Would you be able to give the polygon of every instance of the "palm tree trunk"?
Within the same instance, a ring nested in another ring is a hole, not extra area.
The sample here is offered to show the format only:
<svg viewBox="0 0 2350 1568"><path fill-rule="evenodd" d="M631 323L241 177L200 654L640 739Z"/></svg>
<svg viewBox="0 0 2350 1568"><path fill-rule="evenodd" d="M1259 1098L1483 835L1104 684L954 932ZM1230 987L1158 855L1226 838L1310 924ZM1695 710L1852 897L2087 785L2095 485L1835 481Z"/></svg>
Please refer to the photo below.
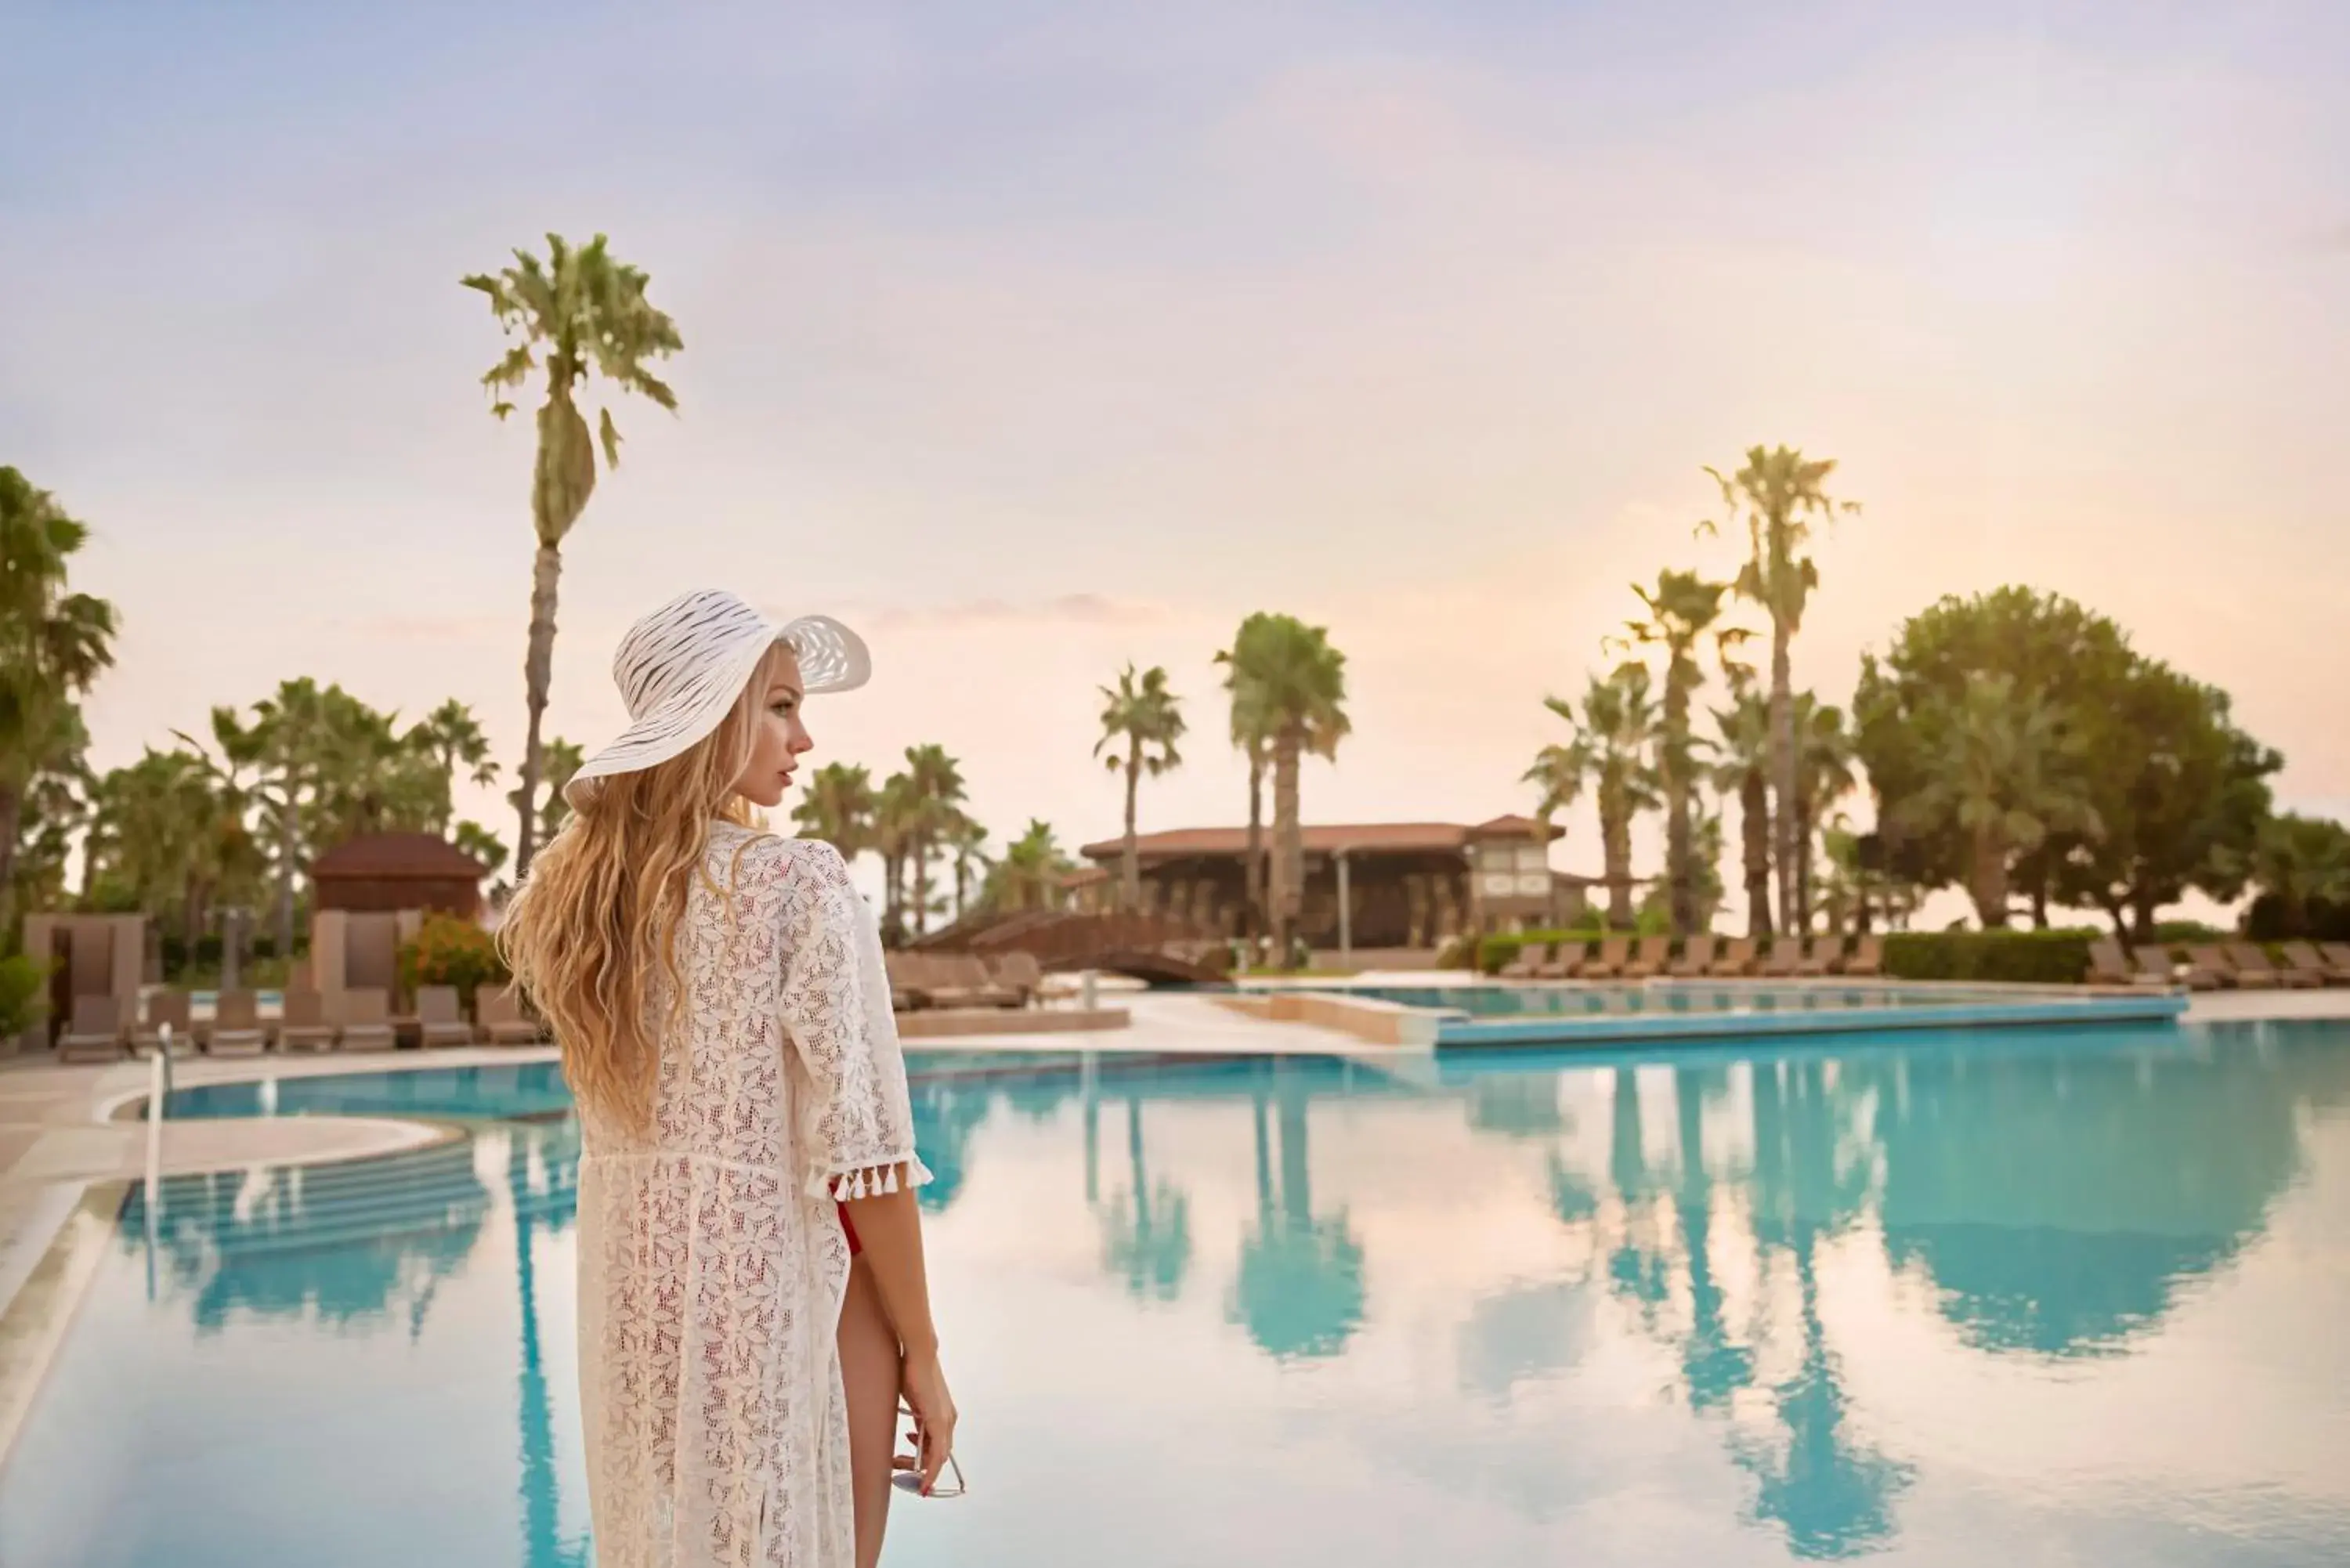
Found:
<svg viewBox="0 0 2350 1568"><path fill-rule="evenodd" d="M1141 742L1138 736L1131 739L1125 766L1124 829L1121 860L1121 898L1123 909L1130 914L1140 908L1138 836L1138 809L1139 782L1141 760Z"/></svg>
<svg viewBox="0 0 2350 1568"><path fill-rule="evenodd" d="M1797 815L1797 772L1792 698L1791 631L1783 618L1774 613L1773 633L1772 685L1769 704L1771 760L1774 802L1775 855L1781 929L1790 932L1800 929L1796 899Z"/></svg>
<svg viewBox="0 0 2350 1568"><path fill-rule="evenodd" d="M0 943L7 940L13 929L13 873L22 823L23 792L15 785L0 784Z"/></svg>
<svg viewBox="0 0 2350 1568"><path fill-rule="evenodd" d="M1620 801L1611 803L1603 799L1601 812L1604 872L1608 885L1608 926L1614 929L1630 929L1636 922L1631 898L1630 880L1629 813Z"/></svg>
<svg viewBox="0 0 2350 1568"><path fill-rule="evenodd" d="M2008 923L2009 882L2005 846L1995 832L1989 828L1979 828L1974 836L1970 890L1984 929L2004 929Z"/></svg>
<svg viewBox="0 0 2350 1568"><path fill-rule="evenodd" d="M1302 909L1302 835L1299 794L1302 735L1294 724L1283 728L1274 743L1274 840L1270 896L1275 966L1290 968L1295 921Z"/></svg>
<svg viewBox="0 0 2350 1568"><path fill-rule="evenodd" d="M1261 746L1252 749L1249 761L1249 799L1246 860L1244 867L1244 879L1247 925L1246 935L1253 940L1264 934L1267 923L1265 905L1265 870L1263 842L1262 799L1265 766Z"/></svg>
<svg viewBox="0 0 2350 1568"><path fill-rule="evenodd" d="M1689 694L1676 679L1669 679L1661 773L1666 794L1668 897L1671 932L1683 935L1694 929L1694 889L1692 882L1690 781L1687 774L1689 713Z"/></svg>
<svg viewBox="0 0 2350 1568"><path fill-rule="evenodd" d="M278 884L276 914L276 935L279 953L290 955L293 950L295 908L294 888L296 852L299 829L299 781L289 767L285 779L285 803L280 817Z"/></svg>
<svg viewBox="0 0 2350 1568"><path fill-rule="evenodd" d="M1765 940L1773 935L1770 868L1770 829L1767 781L1762 773L1749 770L1741 783L1742 866L1750 938Z"/></svg>
<svg viewBox="0 0 2350 1568"><path fill-rule="evenodd" d="M914 935L919 937L926 933L931 892L931 850L927 835L917 835L910 846L910 857L911 864L912 898L911 925Z"/></svg>
<svg viewBox="0 0 2350 1568"><path fill-rule="evenodd" d="M1799 794L1797 817L1796 860L1796 923L1790 928L1791 934L1808 933L1812 925L1814 873L1813 825L1813 804L1807 793Z"/></svg>
<svg viewBox="0 0 2350 1568"><path fill-rule="evenodd" d="M535 856L538 826L538 788L542 774L542 723L551 685L551 666L561 560L558 549L542 543L536 554L525 667L527 726L518 793L518 836L515 867L516 884L527 874Z"/></svg>

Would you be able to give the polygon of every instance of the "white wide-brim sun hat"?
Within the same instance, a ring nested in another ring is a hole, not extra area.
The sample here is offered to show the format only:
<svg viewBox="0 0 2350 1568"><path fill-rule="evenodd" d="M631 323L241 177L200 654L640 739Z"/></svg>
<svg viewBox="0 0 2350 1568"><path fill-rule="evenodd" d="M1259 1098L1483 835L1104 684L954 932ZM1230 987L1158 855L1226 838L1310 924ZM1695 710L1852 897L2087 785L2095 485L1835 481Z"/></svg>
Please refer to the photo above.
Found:
<svg viewBox="0 0 2350 1568"><path fill-rule="evenodd" d="M584 762L564 788L565 799L576 809L585 809L606 777L649 769L681 754L715 731L733 709L760 661L778 641L794 648L806 694L843 691L863 686L870 677L870 654L858 634L829 617L806 616L783 623L773 622L733 594L719 590L700 590L679 597L633 624L614 655L613 676L632 721L627 730Z"/></svg>

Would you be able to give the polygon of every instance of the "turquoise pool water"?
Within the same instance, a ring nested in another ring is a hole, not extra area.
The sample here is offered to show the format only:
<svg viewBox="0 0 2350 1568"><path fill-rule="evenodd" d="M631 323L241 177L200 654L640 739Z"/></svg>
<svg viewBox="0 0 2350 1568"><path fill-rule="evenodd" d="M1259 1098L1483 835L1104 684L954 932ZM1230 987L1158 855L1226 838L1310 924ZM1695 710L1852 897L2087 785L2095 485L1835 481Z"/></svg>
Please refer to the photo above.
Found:
<svg viewBox="0 0 2350 1568"><path fill-rule="evenodd" d="M1836 1038L1767 1049L1490 1054L1370 1068L1312 1062L1162 1065L916 1058L935 1275L966 1428L968 1500L899 1505L888 1562L897 1568L952 1564L1761 1564L1871 1555L1895 1564L2321 1564L2350 1552L2350 1028L2283 1025ZM0 1561L15 1568L189 1568L286 1563L561 1565L590 1562L572 1384L572 1123L547 1069L499 1066L187 1092L184 1114L390 1109L463 1117L462 1139L384 1161L167 1183L151 1280L144 1211L136 1198L0 1481Z"/></svg>

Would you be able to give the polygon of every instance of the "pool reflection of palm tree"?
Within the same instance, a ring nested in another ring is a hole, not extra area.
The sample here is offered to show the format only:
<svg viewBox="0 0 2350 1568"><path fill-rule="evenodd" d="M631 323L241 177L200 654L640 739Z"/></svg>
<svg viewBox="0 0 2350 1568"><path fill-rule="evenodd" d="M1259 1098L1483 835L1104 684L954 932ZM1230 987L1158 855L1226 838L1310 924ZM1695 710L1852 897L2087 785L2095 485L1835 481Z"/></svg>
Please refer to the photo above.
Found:
<svg viewBox="0 0 2350 1568"><path fill-rule="evenodd" d="M539 1143L520 1125L509 1129L508 1181L515 1236L521 1345L517 1409L525 1559L531 1568L576 1568L588 1561L586 1537L568 1542L560 1539L550 1401L544 1367L536 1284L535 1231L546 1222L550 1211L560 1217L548 1229L559 1228L576 1211L577 1124L566 1124L571 1152L567 1162L556 1158L559 1136ZM544 1186L535 1184L530 1172L534 1142L543 1155Z"/></svg>
<svg viewBox="0 0 2350 1568"><path fill-rule="evenodd" d="M1674 1077L1680 1167L1674 1201L1690 1305L1691 1328L1682 1345L1681 1370L1692 1407L1701 1410L1725 1409L1738 1391L1751 1386L1754 1367L1752 1349L1732 1343L1724 1319L1725 1296L1711 1265L1712 1182L1702 1147L1704 1103L1721 1095L1724 1075L1720 1068L1677 1068Z"/></svg>
<svg viewBox="0 0 2350 1568"><path fill-rule="evenodd" d="M1784 1528L1792 1552L1804 1558L1843 1557L1872 1550L1894 1534L1893 1500L1914 1477L1912 1469L1877 1451L1850 1428L1838 1359L1827 1344L1820 1314L1816 1257L1819 1242L1852 1223L1867 1198L1868 1173L1857 1164L1838 1168L1837 1108L1820 1063L1758 1063L1753 1075L1755 1235L1766 1279L1777 1262L1791 1262L1795 1280L1802 1355L1797 1372L1772 1389L1773 1413L1779 1429L1768 1439L1742 1436L1732 1444L1739 1463L1758 1480L1755 1512Z"/></svg>
<svg viewBox="0 0 2350 1568"><path fill-rule="evenodd" d="M1159 1178L1152 1178L1147 1168L1140 1097L1129 1094L1126 1100L1129 1185L1102 1210L1105 1265L1138 1300L1172 1301L1179 1298L1192 1252L1189 1196Z"/></svg>
<svg viewBox="0 0 2350 1568"><path fill-rule="evenodd" d="M1344 1210L1324 1217L1314 1212L1310 1180L1306 1094L1302 1067L1282 1061L1272 1067L1279 1127L1277 1183L1265 1096L1260 1089L1253 1097L1258 1212L1255 1225L1243 1241L1234 1293L1227 1313L1266 1352L1281 1359L1337 1356L1363 1320L1366 1298L1363 1253Z"/></svg>
<svg viewBox="0 0 2350 1568"><path fill-rule="evenodd" d="M1653 1334L1659 1332L1660 1315L1670 1296L1672 1263L1668 1242L1659 1235L1653 1207L1659 1187L1648 1167L1643 1144L1640 1092L1635 1069L1627 1065L1614 1070L1609 1168L1610 1180L1623 1210L1622 1225L1607 1263L1610 1288L1636 1310L1645 1329Z"/></svg>

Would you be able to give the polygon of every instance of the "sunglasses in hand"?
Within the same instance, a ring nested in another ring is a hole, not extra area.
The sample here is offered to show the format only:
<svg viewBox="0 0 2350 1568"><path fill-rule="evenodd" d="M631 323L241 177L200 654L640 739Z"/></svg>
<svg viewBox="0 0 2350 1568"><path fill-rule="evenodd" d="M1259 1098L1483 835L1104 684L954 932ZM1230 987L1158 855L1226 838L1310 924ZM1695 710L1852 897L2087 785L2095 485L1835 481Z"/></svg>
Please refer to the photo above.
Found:
<svg viewBox="0 0 2350 1568"><path fill-rule="evenodd" d="M922 1492L921 1458L922 1445L920 1419L910 1408L900 1404L899 1415L913 1420L912 1455L898 1455L896 1462L902 1467L892 1475L892 1483L899 1490L916 1495L926 1495L932 1499L952 1499L965 1496L967 1486L958 1460L951 1451L947 1457L946 1469L927 1495Z"/></svg>

